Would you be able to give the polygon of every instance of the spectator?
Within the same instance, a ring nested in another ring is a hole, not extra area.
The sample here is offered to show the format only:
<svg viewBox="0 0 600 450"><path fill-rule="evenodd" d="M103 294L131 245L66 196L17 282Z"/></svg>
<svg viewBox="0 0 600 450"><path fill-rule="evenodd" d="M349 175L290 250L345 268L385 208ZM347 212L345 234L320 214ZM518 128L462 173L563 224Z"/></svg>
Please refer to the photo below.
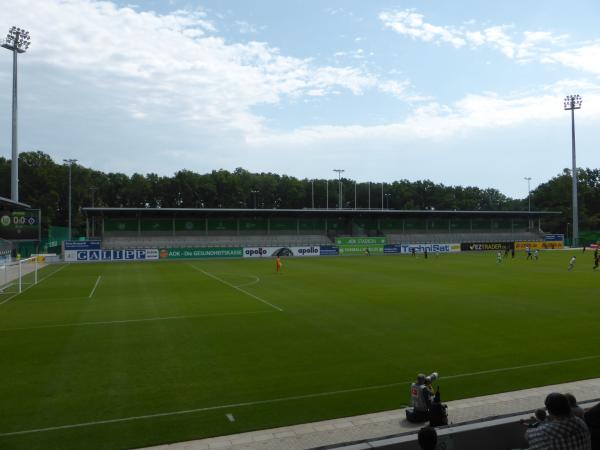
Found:
<svg viewBox="0 0 600 450"><path fill-rule="evenodd" d="M585 421L589 428L591 436L592 444L592 450L600 450L600 403L589 409L585 412L584 417Z"/></svg>
<svg viewBox="0 0 600 450"><path fill-rule="evenodd" d="M528 429L525 434L531 450L591 450L591 446L590 433L585 423L579 418L572 415L568 399L565 395L558 393L551 393L546 398L545 405L550 417L537 427Z"/></svg>
<svg viewBox="0 0 600 450"><path fill-rule="evenodd" d="M437 434L435 428L427 426L420 429L418 433L418 440L421 450L435 450L437 443Z"/></svg>
<svg viewBox="0 0 600 450"><path fill-rule="evenodd" d="M576 399L573 394L567 393L564 395L566 396L570 406L572 414L579 418L584 419L584 411L579 405L578 407Z"/></svg>

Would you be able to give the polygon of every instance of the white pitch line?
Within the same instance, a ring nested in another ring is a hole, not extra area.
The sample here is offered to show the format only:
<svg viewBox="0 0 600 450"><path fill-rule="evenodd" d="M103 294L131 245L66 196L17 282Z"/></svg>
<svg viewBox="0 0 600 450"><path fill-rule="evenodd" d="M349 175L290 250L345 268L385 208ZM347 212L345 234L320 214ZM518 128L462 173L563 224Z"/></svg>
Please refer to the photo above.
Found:
<svg viewBox="0 0 600 450"><path fill-rule="evenodd" d="M88 298L91 299L97 287L98 286L101 279L101 276L99 275L93 288Z"/></svg>
<svg viewBox="0 0 600 450"><path fill-rule="evenodd" d="M344 394L349 393L382 389L406 385L410 385L414 380L399 382L340 390L262 400L245 402L183 410L111 419L49 427L9 432L0 433L0 437L4 437L37 433L67 429L80 428L100 425L133 421L188 414L218 410L285 402L299 400ZM600 355L593 355L591 356L562 360L550 361L525 365L494 369L484 371L467 373L440 377L440 380L445 379L458 378L527 368L538 367L561 364L594 359L599 359Z"/></svg>
<svg viewBox="0 0 600 450"><path fill-rule="evenodd" d="M37 284L31 284L24 289L23 289L21 293L17 293L8 298L1 302L0 303L1 306L17 296L26 291L30 288L36 285ZM38 280L38 284L62 270L68 265L66 264L65 264L58 269L46 276Z"/></svg>
<svg viewBox="0 0 600 450"><path fill-rule="evenodd" d="M197 267L190 264L191 267L200 272L224 284L245 294L273 308L279 311L283 312L283 309L247 291L224 280Z"/></svg>
<svg viewBox="0 0 600 450"><path fill-rule="evenodd" d="M254 278L254 280L250 282L238 285L236 285L237 288L249 286L256 284L260 282L260 278L256 276L251 275L247 275L247 277L252 278Z"/></svg>
<svg viewBox="0 0 600 450"><path fill-rule="evenodd" d="M51 328L74 327L100 325L106 325L130 323L169 320L175 320L210 317L231 316L254 314L262 314L271 313L273 312L264 310L262 311L232 312L230 313L218 313L194 315L168 316L148 318L138 319L132 319L108 321L97 321L85 322L62 324L44 325L28 327L0 328L0 332L32 330Z"/></svg>
<svg viewBox="0 0 600 450"><path fill-rule="evenodd" d="M230 422L235 422L235 416L234 418L233 414L229 413L227 414L226 415L226 416Z"/></svg>
<svg viewBox="0 0 600 450"><path fill-rule="evenodd" d="M0 293L1 293L5 292L3 291L9 288L15 284L16 283L11 283L7 285L6 285L1 288L0 289Z"/></svg>

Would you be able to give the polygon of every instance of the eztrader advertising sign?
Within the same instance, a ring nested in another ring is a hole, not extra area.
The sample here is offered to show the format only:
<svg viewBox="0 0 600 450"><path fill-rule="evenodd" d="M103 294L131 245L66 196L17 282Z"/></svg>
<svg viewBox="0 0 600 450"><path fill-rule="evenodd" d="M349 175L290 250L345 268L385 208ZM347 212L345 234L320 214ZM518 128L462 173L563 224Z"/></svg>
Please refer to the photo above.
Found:
<svg viewBox="0 0 600 450"><path fill-rule="evenodd" d="M502 251L514 248L514 242L487 242L483 243L461 243L461 251Z"/></svg>
<svg viewBox="0 0 600 450"><path fill-rule="evenodd" d="M160 249L159 255L161 259L195 259L218 258L238 258L242 257L243 251L242 247L236 248L223 248L217 247L215 248L176 248Z"/></svg>

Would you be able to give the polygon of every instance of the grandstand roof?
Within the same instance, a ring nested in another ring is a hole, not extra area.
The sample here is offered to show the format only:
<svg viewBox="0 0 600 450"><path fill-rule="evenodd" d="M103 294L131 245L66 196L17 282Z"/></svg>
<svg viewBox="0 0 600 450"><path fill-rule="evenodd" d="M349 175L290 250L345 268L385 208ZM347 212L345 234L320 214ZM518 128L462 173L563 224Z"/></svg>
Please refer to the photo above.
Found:
<svg viewBox="0 0 600 450"><path fill-rule="evenodd" d="M31 206L27 204L19 202L16 202L10 199L4 197L0 197L0 206L10 206L14 207L31 208Z"/></svg>
<svg viewBox="0 0 600 450"><path fill-rule="evenodd" d="M325 209L321 208L287 209L217 208L134 208L126 207L122 208L118 207L84 207L81 211L91 215L109 213L180 213L241 214L279 214L283 213L300 214L351 214L355 213L379 215L384 214L412 215L416 214L433 215L439 214L448 215L488 215L539 216L562 215L561 211L511 211L459 210L406 210L384 209L360 209L347 208L341 209L333 208Z"/></svg>

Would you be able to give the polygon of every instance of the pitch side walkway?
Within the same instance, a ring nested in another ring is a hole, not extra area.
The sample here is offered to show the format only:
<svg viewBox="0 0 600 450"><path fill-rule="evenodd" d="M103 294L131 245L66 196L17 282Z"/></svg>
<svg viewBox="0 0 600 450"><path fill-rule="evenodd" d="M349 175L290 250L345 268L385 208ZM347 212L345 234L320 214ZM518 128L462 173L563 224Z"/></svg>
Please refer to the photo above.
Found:
<svg viewBox="0 0 600 450"><path fill-rule="evenodd" d="M404 409L284 427L159 446L151 447L144 450L201 450L214 449L237 450L303 450L328 445L393 435L417 430L424 425L406 423ZM448 407L449 421L454 424L506 414L528 412L543 406L546 395L551 392L571 393L581 402L600 398L600 378L574 382L447 402Z"/></svg>

